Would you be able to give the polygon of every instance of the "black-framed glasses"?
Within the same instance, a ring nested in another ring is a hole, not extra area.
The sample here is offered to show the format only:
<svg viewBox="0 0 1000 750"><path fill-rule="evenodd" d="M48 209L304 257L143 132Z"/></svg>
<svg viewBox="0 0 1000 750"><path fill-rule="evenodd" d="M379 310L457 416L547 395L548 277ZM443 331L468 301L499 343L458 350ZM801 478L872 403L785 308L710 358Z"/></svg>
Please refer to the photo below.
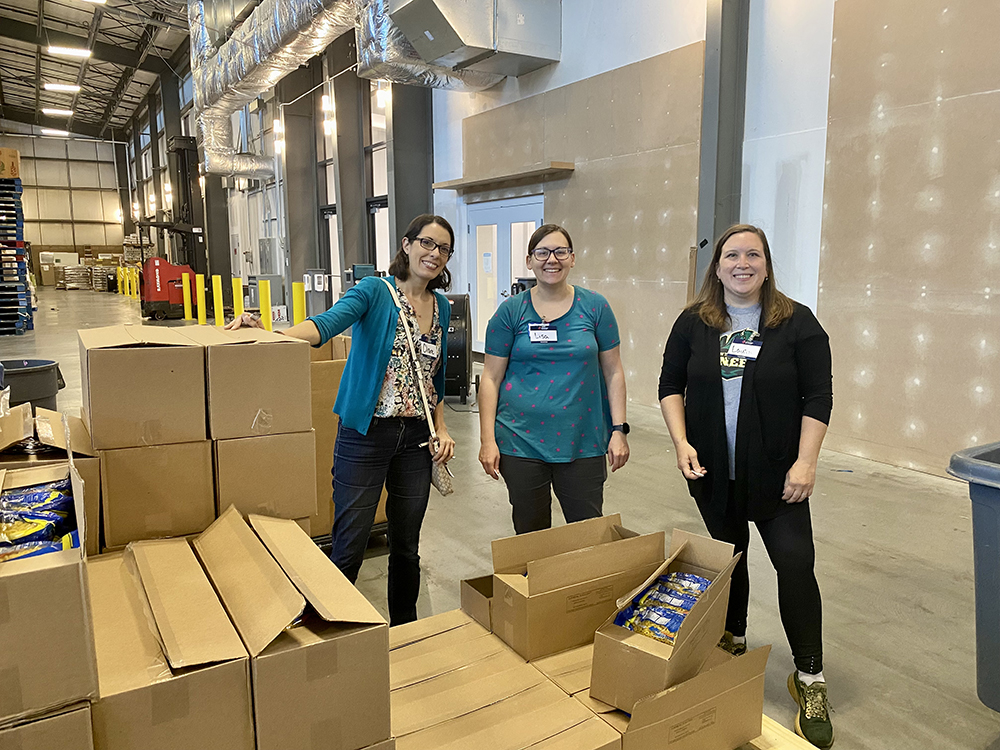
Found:
<svg viewBox="0 0 1000 750"><path fill-rule="evenodd" d="M450 245L437 243L432 239L426 236L415 238L422 248L428 251L432 251L436 249L447 258L451 257L453 249Z"/></svg>
<svg viewBox="0 0 1000 750"><path fill-rule="evenodd" d="M552 254L560 261L568 259L573 252L571 248L567 247L548 248L536 247L532 252L533 257L539 261L546 261Z"/></svg>

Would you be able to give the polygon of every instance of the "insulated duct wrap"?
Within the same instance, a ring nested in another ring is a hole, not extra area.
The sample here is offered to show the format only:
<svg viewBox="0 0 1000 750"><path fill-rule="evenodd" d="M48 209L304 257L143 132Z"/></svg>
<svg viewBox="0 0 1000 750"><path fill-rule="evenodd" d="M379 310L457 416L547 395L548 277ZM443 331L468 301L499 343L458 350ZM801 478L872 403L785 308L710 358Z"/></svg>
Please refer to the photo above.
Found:
<svg viewBox="0 0 1000 750"><path fill-rule="evenodd" d="M470 70L453 70L424 62L405 36L391 19L388 10L388 0L358 0L360 7L357 29L358 73L360 77L390 81L394 83L416 85L433 88L467 91L480 91L491 87L503 80L506 76Z"/></svg>

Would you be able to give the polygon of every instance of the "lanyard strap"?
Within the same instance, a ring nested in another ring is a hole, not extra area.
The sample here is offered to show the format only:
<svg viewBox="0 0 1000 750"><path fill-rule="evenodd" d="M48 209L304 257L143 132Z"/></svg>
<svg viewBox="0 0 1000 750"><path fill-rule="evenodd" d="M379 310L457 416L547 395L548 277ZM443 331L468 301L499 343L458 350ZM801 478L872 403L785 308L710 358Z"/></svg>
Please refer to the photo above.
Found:
<svg viewBox="0 0 1000 750"><path fill-rule="evenodd" d="M436 442L438 438L434 427L433 418L424 386L423 378L409 326L406 316L394 285L385 277L380 277L388 288L398 310L399 318L403 326L407 342L411 360L424 408L426 419L429 427L431 439Z"/></svg>

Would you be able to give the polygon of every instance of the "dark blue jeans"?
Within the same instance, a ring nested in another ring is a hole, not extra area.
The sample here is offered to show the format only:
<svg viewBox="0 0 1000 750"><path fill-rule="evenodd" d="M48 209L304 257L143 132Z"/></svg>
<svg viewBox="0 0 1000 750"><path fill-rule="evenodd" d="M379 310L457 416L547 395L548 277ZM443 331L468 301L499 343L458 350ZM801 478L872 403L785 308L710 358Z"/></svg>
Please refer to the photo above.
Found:
<svg viewBox="0 0 1000 750"><path fill-rule="evenodd" d="M387 507L389 555L388 570L388 605L391 626L417 620L416 607L420 581L419 536L429 497L432 458L427 446L419 447L430 438L426 421L416 418L373 418L367 435L339 424L334 453L333 478L333 498L335 506L331 559L352 583L356 582L374 521L383 484L388 492Z"/></svg>

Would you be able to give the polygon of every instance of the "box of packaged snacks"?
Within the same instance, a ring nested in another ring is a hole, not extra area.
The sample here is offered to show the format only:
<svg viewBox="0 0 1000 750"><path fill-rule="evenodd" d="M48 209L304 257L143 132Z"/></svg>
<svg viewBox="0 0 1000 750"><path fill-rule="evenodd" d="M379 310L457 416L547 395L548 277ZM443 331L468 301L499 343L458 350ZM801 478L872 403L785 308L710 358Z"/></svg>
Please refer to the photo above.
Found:
<svg viewBox="0 0 1000 750"><path fill-rule="evenodd" d="M637 701L694 677L707 661L724 632L732 572L739 558L732 545L675 529L672 534L670 552L667 560L637 588L617 602L618 608L595 633L591 697L630 713Z"/></svg>

